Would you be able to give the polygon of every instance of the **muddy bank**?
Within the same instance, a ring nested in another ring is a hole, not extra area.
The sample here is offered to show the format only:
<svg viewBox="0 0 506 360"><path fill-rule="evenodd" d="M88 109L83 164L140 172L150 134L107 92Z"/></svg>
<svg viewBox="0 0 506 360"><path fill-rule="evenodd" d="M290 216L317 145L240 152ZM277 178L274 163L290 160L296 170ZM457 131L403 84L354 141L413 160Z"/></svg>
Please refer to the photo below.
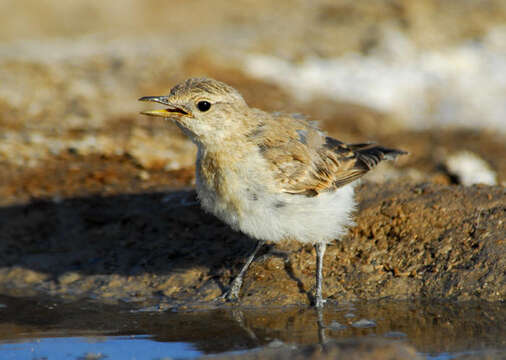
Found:
<svg viewBox="0 0 506 360"><path fill-rule="evenodd" d="M224 224L201 210L191 190L45 200L34 201L26 204L5 206L0 209L0 285L2 293L21 295L41 293L67 298L98 298L104 300L124 300L145 303L160 303L162 307L195 304L212 304L224 291L254 245L250 239L232 231ZM357 224L346 238L329 246L325 259L324 296L340 302L386 298L395 299L420 298L462 300L503 300L505 295L505 214L506 192L503 187L480 186L467 187L393 182L387 185L365 183L357 189L360 206L356 219ZM246 276L240 303L247 306L305 304L310 302L314 280L315 256L313 248L292 241L265 248Z"/></svg>
<svg viewBox="0 0 506 360"><path fill-rule="evenodd" d="M465 150L473 152L488 162L499 183L504 183L506 176L504 139L501 135L483 131L457 129L409 130L391 116L363 106L321 98L309 103L299 102L278 86L248 77L231 61L225 67L206 51L171 58L171 63L155 55L129 58L127 54L102 53L99 58L73 56L55 63L12 61L8 80L18 84L17 76L29 67L34 73L22 86L46 90L44 98L28 97L14 107L0 101L0 215L0 288L2 293L22 295L43 293L68 298L95 297L105 301L122 299L144 303L161 303L161 309L178 304L210 303L225 290L253 246L253 242L201 211L191 191L179 191L193 186L195 148L174 125L132 115L141 109L134 99L140 95L162 93L172 83L187 75L207 75L226 81L241 91L250 105L266 109L305 113L312 119L318 119L329 134L345 141L377 140L385 145L406 149L410 154L393 164L389 163L372 172L358 192L361 208L357 215L357 225L346 239L330 246L325 262L325 295L333 300L428 298L502 300L504 296L504 255L504 188L453 186L460 181L444 167L449 156ZM248 274L242 296L243 305L282 304L308 304L314 280L314 252L312 248L288 243L267 248ZM102 85L104 75L117 91L105 93ZM29 113L24 111L28 100L35 102ZM112 66L117 56L124 60L116 67ZM49 107L42 105L48 98L54 99ZM97 72L102 74L101 80L93 76Z"/></svg>

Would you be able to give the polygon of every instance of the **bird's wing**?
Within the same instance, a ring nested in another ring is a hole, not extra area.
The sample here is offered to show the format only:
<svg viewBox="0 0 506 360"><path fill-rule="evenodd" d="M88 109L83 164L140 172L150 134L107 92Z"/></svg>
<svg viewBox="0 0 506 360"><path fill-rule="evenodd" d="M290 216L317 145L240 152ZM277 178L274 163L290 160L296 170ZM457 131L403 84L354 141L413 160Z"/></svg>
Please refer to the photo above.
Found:
<svg viewBox="0 0 506 360"><path fill-rule="evenodd" d="M254 139L259 147L261 153L273 170L278 189L287 193L314 196L322 192L343 186L357 179L385 159L392 159L406 152L386 148L379 145L370 143L362 144L347 144L327 136L307 121L291 117L287 115L276 115L274 121L269 121L262 124L255 134Z"/></svg>

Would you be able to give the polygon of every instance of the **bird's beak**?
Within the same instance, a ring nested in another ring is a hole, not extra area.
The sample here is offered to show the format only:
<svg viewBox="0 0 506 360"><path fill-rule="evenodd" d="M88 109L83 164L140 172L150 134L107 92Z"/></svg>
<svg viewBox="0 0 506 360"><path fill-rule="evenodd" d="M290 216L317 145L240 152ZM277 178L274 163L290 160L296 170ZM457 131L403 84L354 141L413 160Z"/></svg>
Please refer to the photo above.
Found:
<svg viewBox="0 0 506 360"><path fill-rule="evenodd" d="M167 96L146 96L138 99L139 101L148 102L156 102L167 106L167 109L154 110L142 111L141 114L150 116L165 117L163 118L186 116L191 116L190 112L180 106L176 106L172 104Z"/></svg>

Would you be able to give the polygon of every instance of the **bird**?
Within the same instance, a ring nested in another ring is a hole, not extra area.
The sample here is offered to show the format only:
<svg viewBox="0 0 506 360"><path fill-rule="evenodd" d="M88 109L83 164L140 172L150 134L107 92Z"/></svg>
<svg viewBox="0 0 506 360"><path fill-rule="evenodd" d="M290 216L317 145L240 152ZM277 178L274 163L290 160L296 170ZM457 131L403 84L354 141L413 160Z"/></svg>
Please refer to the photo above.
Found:
<svg viewBox="0 0 506 360"><path fill-rule="evenodd" d="M280 112L271 113L249 106L237 89L222 82L209 78L190 78L172 87L168 95L140 97L139 101L163 104L163 109L142 111L141 114L172 120L197 147L196 166L196 192L202 208L215 216L235 230L240 231L256 241L255 247L223 296L226 301L238 301L244 275L258 252L267 241L275 243L286 239L314 245L316 252L316 277L313 304L316 308L323 308L325 301L322 295L323 261L327 243L341 239L353 223L353 214L356 207L354 188L356 181L383 160L392 160L406 152L371 143L348 144L328 136L315 123L301 116Z"/></svg>

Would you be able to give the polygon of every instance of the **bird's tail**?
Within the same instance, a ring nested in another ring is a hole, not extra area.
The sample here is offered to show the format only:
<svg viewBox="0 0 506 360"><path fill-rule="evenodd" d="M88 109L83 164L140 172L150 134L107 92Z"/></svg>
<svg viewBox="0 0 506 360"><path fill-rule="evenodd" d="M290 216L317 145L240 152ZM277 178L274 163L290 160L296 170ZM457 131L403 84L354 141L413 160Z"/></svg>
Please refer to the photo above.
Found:
<svg viewBox="0 0 506 360"><path fill-rule="evenodd" d="M351 150L354 151L357 157L358 163L357 165L363 166L366 171L370 170L383 160L393 160L397 158L397 156L402 155L408 154L407 152L400 150L387 148L377 144L373 143L361 143L357 144L350 144L348 145Z"/></svg>

